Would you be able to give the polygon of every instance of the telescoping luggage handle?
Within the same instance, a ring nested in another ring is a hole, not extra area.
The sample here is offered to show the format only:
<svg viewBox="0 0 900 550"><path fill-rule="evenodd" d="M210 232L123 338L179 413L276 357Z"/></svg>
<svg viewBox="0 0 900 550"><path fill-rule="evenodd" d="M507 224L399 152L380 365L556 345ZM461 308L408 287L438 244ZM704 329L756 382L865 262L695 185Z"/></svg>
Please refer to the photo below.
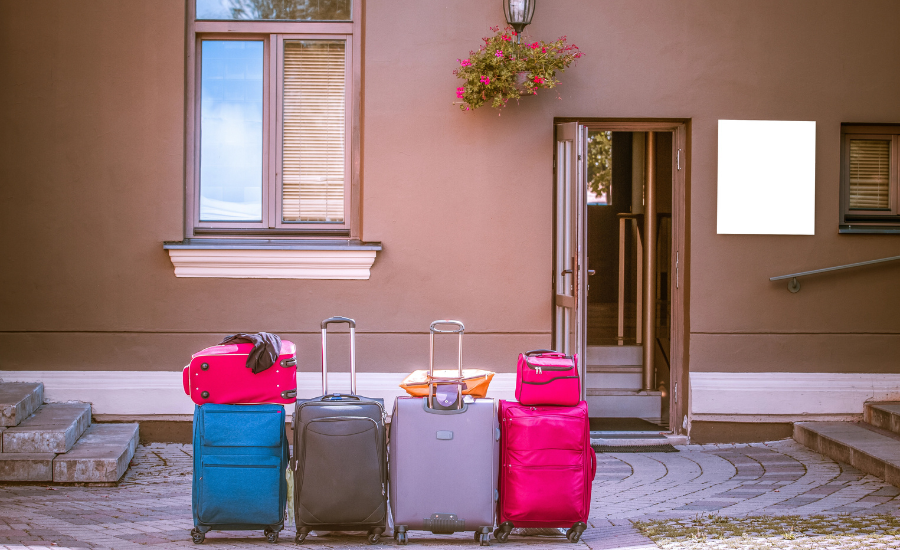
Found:
<svg viewBox="0 0 900 550"><path fill-rule="evenodd" d="M434 368L434 337L435 333L456 333L459 335L458 348L458 377L450 378L441 378L438 382L452 383L455 381L462 382L463 378L462 363L462 337L465 329L462 322L454 320L438 320L431 323L430 328L430 349L429 364L428 387L428 407L434 409L434 389L435 385ZM436 327L440 325L454 325L456 329L442 330ZM462 399L457 399L458 408L462 408Z"/></svg>
<svg viewBox="0 0 900 550"><path fill-rule="evenodd" d="M327 325L334 323L346 323L349 325L350 341L350 349L351 395L356 395L356 378L355 355L355 320L348 318L339 316L335 316L322 321L321 325L322 337L322 380L323 396L328 395L327 359L327 344L326 340L327 332Z"/></svg>

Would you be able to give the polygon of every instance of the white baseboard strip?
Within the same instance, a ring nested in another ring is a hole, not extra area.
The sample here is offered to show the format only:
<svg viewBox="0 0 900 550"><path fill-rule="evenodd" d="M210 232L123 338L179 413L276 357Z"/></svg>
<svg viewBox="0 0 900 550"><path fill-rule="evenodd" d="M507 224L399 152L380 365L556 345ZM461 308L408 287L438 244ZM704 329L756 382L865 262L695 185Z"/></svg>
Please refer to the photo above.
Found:
<svg viewBox="0 0 900 550"><path fill-rule="evenodd" d="M771 422L790 422L802 420L838 420L848 418L857 418L862 414L864 403L871 400L900 400L900 374L890 373L793 373L779 372L757 373L695 372L690 374L691 406L692 420Z"/></svg>
<svg viewBox="0 0 900 550"><path fill-rule="evenodd" d="M45 402L78 401L92 403L93 414L101 418L112 418L141 416L189 418L195 406L183 390L182 372L136 371L0 371L0 382L44 382ZM357 373L357 390L361 395L384 399L389 415L395 397L407 394L398 386L408 373ZM491 383L488 396L498 399L514 399L515 373L497 373ZM300 372L298 376L298 398L307 399L321 395L321 373ZM329 373L329 392L349 392L349 373ZM288 414L293 413L293 405L288 405Z"/></svg>

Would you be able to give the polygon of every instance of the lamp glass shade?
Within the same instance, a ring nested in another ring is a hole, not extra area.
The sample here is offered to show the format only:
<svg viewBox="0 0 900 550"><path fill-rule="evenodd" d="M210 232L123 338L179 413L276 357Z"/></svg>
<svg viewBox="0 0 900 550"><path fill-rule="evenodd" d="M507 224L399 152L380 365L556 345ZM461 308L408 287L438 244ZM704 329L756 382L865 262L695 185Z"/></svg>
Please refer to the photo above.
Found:
<svg viewBox="0 0 900 550"><path fill-rule="evenodd" d="M515 29L519 34L525 27L531 23L535 6L535 0L503 0L503 6L507 23Z"/></svg>

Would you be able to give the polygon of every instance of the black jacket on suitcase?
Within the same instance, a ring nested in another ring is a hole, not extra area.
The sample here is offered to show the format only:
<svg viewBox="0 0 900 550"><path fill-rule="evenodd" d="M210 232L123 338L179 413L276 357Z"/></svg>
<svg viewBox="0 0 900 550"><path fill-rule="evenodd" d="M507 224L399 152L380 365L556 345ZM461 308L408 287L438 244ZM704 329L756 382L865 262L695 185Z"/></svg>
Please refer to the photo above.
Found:
<svg viewBox="0 0 900 550"><path fill-rule="evenodd" d="M351 394L331 394L307 400L298 400L293 418L294 450L294 505L297 534L296 542L302 542L311 530L346 531L368 530L369 542L377 542L386 527L387 505L386 487L387 481L385 442L385 413L382 399L373 399ZM323 322L323 341L326 322L350 322L350 319L334 318Z"/></svg>

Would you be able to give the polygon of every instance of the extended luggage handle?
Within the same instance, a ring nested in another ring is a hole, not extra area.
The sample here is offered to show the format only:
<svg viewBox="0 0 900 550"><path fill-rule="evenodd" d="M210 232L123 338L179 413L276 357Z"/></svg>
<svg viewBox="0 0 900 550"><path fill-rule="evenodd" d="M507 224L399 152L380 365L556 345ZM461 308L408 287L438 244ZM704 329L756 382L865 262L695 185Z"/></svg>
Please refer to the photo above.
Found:
<svg viewBox="0 0 900 550"><path fill-rule="evenodd" d="M428 394L427 401L428 407L433 409L435 386L440 385L449 385L455 383L460 383L460 395L463 382L462 355L462 338L465 328L462 322L454 320L438 320L431 323L430 328L430 345L428 381ZM455 333L459 335L458 346L458 377L434 377L434 337L435 333ZM436 327L441 325L452 325L457 328L450 330L442 330ZM458 405L458 409L462 407L462 399L457 399Z"/></svg>
<svg viewBox="0 0 900 550"><path fill-rule="evenodd" d="M351 383L351 395L356 395L356 370L355 359L356 355L355 342L355 320L346 317L336 316L321 321L322 341L322 380L323 396L328 395L327 356L327 325L337 323L346 323L349 325L350 340L350 361Z"/></svg>

